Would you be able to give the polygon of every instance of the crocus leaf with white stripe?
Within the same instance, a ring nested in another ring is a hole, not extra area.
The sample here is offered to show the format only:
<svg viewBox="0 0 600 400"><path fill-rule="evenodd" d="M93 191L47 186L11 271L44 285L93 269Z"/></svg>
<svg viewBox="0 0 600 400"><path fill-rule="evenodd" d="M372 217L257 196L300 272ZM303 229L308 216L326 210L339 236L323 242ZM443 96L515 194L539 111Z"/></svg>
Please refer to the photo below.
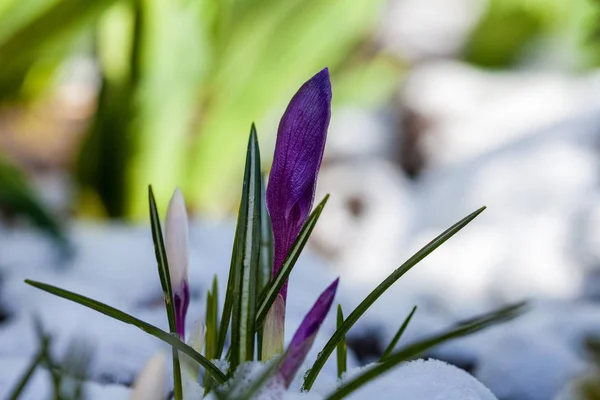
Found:
<svg viewBox="0 0 600 400"><path fill-rule="evenodd" d="M266 190L265 182L266 178L264 175L261 180L261 242L260 259L259 280L258 288L261 292L271 280L273 265L273 234L270 220L265 200Z"/></svg>
<svg viewBox="0 0 600 400"><path fill-rule="evenodd" d="M255 127L252 124L248 145L245 171L234 245L234 267L238 272L234 287L234 302L232 312L231 349L230 367L233 372L240 363L253 360L254 356L256 303L258 295L257 284L260 256L261 224L261 187L260 154Z"/></svg>
<svg viewBox="0 0 600 400"><path fill-rule="evenodd" d="M283 377L286 387L289 387L311 348L313 343L320 328L332 305L337 289L339 277L321 294L311 309L305 317L294 335L285 355L278 373Z"/></svg>

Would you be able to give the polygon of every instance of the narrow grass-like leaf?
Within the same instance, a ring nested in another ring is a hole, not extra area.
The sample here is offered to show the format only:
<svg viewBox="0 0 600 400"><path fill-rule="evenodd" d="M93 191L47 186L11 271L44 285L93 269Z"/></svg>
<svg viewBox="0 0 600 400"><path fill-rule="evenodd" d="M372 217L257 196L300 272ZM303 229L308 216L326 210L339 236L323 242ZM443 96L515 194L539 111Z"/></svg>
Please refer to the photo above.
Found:
<svg viewBox="0 0 600 400"><path fill-rule="evenodd" d="M160 221L151 184L148 189L149 204L151 225L152 235L160 280L163 292L170 333L176 333L176 323L169 269L168 263ZM178 351L172 349L174 387L174 394L175 400L183 400L183 392L181 378L181 374Z"/></svg>
<svg viewBox="0 0 600 400"><path fill-rule="evenodd" d="M344 373L346 372L347 368L347 348L345 335L339 342L337 346L337 370L338 378L341 378ZM341 305L338 305L336 329L340 329L344 319Z"/></svg>
<svg viewBox="0 0 600 400"><path fill-rule="evenodd" d="M471 319L458 324L446 331L416 342L394 353L381 362L345 383L332 393L326 397L326 400L335 400L344 398L357 389L375 379L398 364L416 357L431 348L446 341L474 333L490 326L513 318L519 315L524 311L525 303L522 302L496 310L482 316Z"/></svg>
<svg viewBox="0 0 600 400"><path fill-rule="evenodd" d="M379 297L401 277L413 267L478 216L487 207L482 207L461 220L449 228L421 249L394 271L367 296L352 312L345 320L340 329L337 329L318 356L314 364L306 373L302 389L308 391L312 386L316 378L340 340L341 340L348 331Z"/></svg>
<svg viewBox="0 0 600 400"><path fill-rule="evenodd" d="M168 262L165 248L160 221L154 196L152 186L149 184L148 189L149 204L151 224L152 236L160 280L167 307L167 313L169 321L169 325L172 333L175 333L175 321L174 310L172 306L172 291L168 266ZM171 322L173 325L171 328Z"/></svg>
<svg viewBox="0 0 600 400"><path fill-rule="evenodd" d="M414 306L410 313L405 319L397 332L382 355L380 361L384 360L391 354L410 322L413 316L417 309L417 306Z"/></svg>
<svg viewBox="0 0 600 400"><path fill-rule="evenodd" d="M215 334L219 333L218 332L218 317L219 301L218 280L218 276L215 274L213 278L212 290L213 300L214 315L215 329ZM216 345L216 340L215 343Z"/></svg>
<svg viewBox="0 0 600 400"><path fill-rule="evenodd" d="M6 398L10 400L15 400L19 399L21 394L29 382L35 371L37 367L41 365L45 359L45 355L49 346L50 340L49 336L44 336L46 337L41 338L41 344L37 354L32 360L20 379L17 382L14 387Z"/></svg>
<svg viewBox="0 0 600 400"><path fill-rule="evenodd" d="M218 336L218 284L217 277L215 274L213 281L212 290L207 293L206 325L205 348L205 357L210 360L216 359L215 358ZM205 372L203 381L204 391L204 396L206 396L214 387L218 385L215 380L211 377L209 373Z"/></svg>
<svg viewBox="0 0 600 400"><path fill-rule="evenodd" d="M258 281L258 293L262 294L265 288L270 281L273 267L273 235L271 223L266 204L266 186L265 182L266 178L263 174L261 181L261 239L260 262ZM263 329L257 329L257 356L259 361L262 361L263 333Z"/></svg>
<svg viewBox="0 0 600 400"><path fill-rule="evenodd" d="M124 312L100 302L84 296L50 285L30 280L25 280L25 283L62 298L72 301L120 321L132 325L161 340L187 355L197 362L203 367L220 383L225 382L226 376L211 362L192 348L183 342L173 334L168 333L150 324L136 318Z"/></svg>
<svg viewBox="0 0 600 400"><path fill-rule="evenodd" d="M236 276L236 280L233 293L235 301L232 310L231 348L230 369L234 372L239 364L254 360L256 301L258 296L257 283L260 255L261 221L261 184L260 155L256 131L253 123L251 130L248 145L241 201L238 216L235 244L236 248L235 267L239 272Z"/></svg>
<svg viewBox="0 0 600 400"><path fill-rule="evenodd" d="M273 233L270 219L266 205L265 196L266 187L265 182L265 176L262 176L261 183L261 240L260 263L259 275L258 282L259 280L258 288L260 294L270 281L273 268Z"/></svg>
<svg viewBox="0 0 600 400"><path fill-rule="evenodd" d="M234 288L238 273L236 261L237 255L237 229L234 241L233 248L225 297L222 314L218 331L218 340L217 345L216 358L220 358L222 354L225 344L231 318L232 310L234 302Z"/></svg>
<svg viewBox="0 0 600 400"><path fill-rule="evenodd" d="M217 276L215 275L213 282L212 291L209 291L207 295L206 324L206 341L205 356L209 359L216 359L216 354L218 331L218 323L217 319L218 315L218 291Z"/></svg>
<svg viewBox="0 0 600 400"><path fill-rule="evenodd" d="M284 284L296 263L314 228L329 197L327 194L324 199L318 204L307 220L290 250L283 264L275 276L265 288L261 296L257 310L256 317L256 324L257 330L261 325L268 312Z"/></svg>

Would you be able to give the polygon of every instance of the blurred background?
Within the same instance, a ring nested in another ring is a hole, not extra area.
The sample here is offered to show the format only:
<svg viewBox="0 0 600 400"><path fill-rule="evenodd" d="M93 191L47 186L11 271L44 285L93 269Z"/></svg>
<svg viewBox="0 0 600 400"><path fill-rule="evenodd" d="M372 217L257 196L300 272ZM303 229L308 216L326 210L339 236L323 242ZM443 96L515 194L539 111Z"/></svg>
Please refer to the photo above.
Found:
<svg viewBox="0 0 600 400"><path fill-rule="evenodd" d="M593 304L600 296L600 3L594 0L26 0L0 0L0 267L2 283L0 297L13 300L27 297L21 278L45 275L60 282L77 282L100 297L109 295L88 283L102 275L113 292L132 290L125 302L147 307L147 290L130 284L140 269L125 264L153 264L147 235L147 185L151 183L163 212L175 186L182 188L192 216L202 227L195 235L198 264L208 264L206 252L229 246L232 216L237 209L249 124L256 122L265 170L269 169L278 121L289 99L303 82L328 65L333 83L333 113L317 198L331 192L331 199L311 240L311 248L329 274L342 274L346 290L369 290L422 245L463 216L485 204L488 211L405 278L397 296L408 313L413 303L424 304L434 317L414 321L422 329L506 302L526 298ZM567 306L559 314L548 313L547 324L571 324L560 319L577 314ZM47 269L73 268L75 278L53 278ZM19 313L21 304L4 300L4 319ZM600 313L596 305L581 311L590 324ZM476 376L488 385L484 377L498 375L493 368ZM599 319L586 329L600 334ZM535 399L517 394L503 396L499 398Z"/></svg>

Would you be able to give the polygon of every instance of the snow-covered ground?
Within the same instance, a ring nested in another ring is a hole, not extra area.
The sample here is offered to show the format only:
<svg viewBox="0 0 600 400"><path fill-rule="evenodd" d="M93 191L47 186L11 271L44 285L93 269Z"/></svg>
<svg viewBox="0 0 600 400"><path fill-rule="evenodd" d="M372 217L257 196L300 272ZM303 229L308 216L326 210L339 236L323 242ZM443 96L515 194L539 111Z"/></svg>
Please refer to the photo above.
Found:
<svg viewBox="0 0 600 400"><path fill-rule="evenodd" d="M342 277L337 298L347 315L373 287L414 252L454 222L483 205L489 208L466 228L411 271L386 293L351 331L347 340L359 353L350 352L349 368L358 368L382 351L414 304L420 307L401 342L405 343L506 302L533 298L529 312L517 320L442 346L427 354L466 369L478 380L442 362L416 362L401 367L355 394L356 398L371 396L414 399L453 399L449 393L456 388L461 399L487 399L496 397L502 400L550 400L589 368L582 342L590 335L600 335L600 200L600 100L596 75L571 78L561 75L489 74L456 64L442 63L416 68L399 97L402 109L365 110L341 109L334 113L325 163L320 177L318 198L328 192L332 196L315 231L311 249L302 256L290 280L286 333L288 340L316 297L338 275ZM45 328L55 336L53 350L59 358L74 338L85 337L94 348L88 388L90 398L126 399L136 374L163 344L138 330L23 284L27 278L60 286L113 305L162 328L167 328L149 227L71 221L68 232L76 248L73 259L63 260L47 240L31 230L0 227L0 306L9 316L0 326L0 396L7 392L37 349L31 319L39 314ZM187 326L204 316L204 295L215 273L219 278L221 296L225 291L234 223L199 219L191 224L190 280L192 297ZM415 133L415 147L425 160L414 179L408 178L397 165L401 136L393 122L399 115L425 121ZM326 393L335 385L335 363L331 358L314 390ZM49 388L49 378L39 371L25 399L40 399ZM311 362L334 329L334 317L329 315L308 358Z"/></svg>

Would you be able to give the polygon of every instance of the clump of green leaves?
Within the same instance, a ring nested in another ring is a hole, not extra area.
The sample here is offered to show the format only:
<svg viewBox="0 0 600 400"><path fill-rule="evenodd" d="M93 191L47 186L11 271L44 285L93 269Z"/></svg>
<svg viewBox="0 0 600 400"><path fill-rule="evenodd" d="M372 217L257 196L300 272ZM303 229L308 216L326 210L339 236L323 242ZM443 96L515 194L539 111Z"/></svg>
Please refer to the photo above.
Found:
<svg viewBox="0 0 600 400"><path fill-rule="evenodd" d="M311 212L318 174L325 146L332 96L328 71L326 67L304 84L292 99L281 120L275 149L274 160L266 190L261 171L261 159L256 130L252 124L248 142L241 196L225 299L221 310L218 301L218 283L216 278L207 294L206 335L197 330L185 344L185 316L189 299L187 280L188 258L187 216L182 195L177 189L170 204L166 219L165 241L152 187L148 192L152 235L160 280L163 291L169 328L167 332L110 306L76 293L43 283L27 280L30 285L85 306L118 320L135 326L169 344L172 348L174 395L175 400L196 398L200 392L213 393L219 398L248 398L271 378L280 383L282 389L288 389L312 346L320 327L333 304L339 279L330 284L309 310L293 337L287 349L283 351L287 281L327 203L328 195ZM397 281L428 255L461 230L485 210L483 206L456 223L426 245L390 274L353 310L345 317L339 307L336 330L304 377L302 390L310 391L328 358L337 350L338 377L347 369L345 336L374 303ZM447 330L395 350L415 310L404 321L378 364L348 381L328 395L327 399L341 399L396 365L413 358L442 342L466 335L517 315L523 310L523 304L516 304L456 325ZM235 374L241 366L245 368L253 361L272 362L250 387L236 385ZM199 392L198 371L203 368L204 390ZM266 220L266 209L271 223Z"/></svg>
<svg viewBox="0 0 600 400"><path fill-rule="evenodd" d="M263 203L261 187L262 176L258 167L258 145L253 133L249 143L246 171L243 187L246 192L242 196L225 304L220 311L217 299L218 284L216 277L207 295L206 330L206 344L203 355L175 336L175 327L170 323L170 333L112 307L79 294L29 279L25 282L37 288L82 305L143 330L173 347L175 390L175 399L182 399L180 374L177 370L179 352L187 355L203 368L204 381L214 390L229 379L240 364L258 359L255 351L250 351L247 346L259 339L258 327L262 324L265 312L269 308L278 292L295 265L326 203L326 199L317 206L303 227L278 274L267 282L264 288L244 285L244 275L265 276L258 262L244 264L244 260L259 259L260 248L270 247L270 238L261 239L259 208L251 205ZM414 311L406 319L377 366L365 372L346 383L326 398L332 399L342 398L400 363L414 358L440 343L472 333L499 322L515 317L523 311L525 305L521 303L497 310L464 323L460 323L444 332L394 350ZM345 370L345 336L351 328L378 298L401 277L428 255L461 230L482 212L482 207L456 223L426 245L393 272L378 286L345 318L340 311L337 329L320 353L317 359L304 378L303 389L309 391L328 358L336 349L340 376ZM149 195L153 236L161 280L168 281L169 272L156 205L150 187ZM211 359L222 357L227 340L230 347L224 358L229 361L229 370L221 371ZM244 307L256 309L252 320L240 319ZM174 306L169 300L168 287L164 285L167 310ZM249 251L245 250L242 244L251 243ZM268 374L276 373L277 367L267 370ZM254 291L255 295L248 295L248 291ZM221 321L216 317L221 313Z"/></svg>

